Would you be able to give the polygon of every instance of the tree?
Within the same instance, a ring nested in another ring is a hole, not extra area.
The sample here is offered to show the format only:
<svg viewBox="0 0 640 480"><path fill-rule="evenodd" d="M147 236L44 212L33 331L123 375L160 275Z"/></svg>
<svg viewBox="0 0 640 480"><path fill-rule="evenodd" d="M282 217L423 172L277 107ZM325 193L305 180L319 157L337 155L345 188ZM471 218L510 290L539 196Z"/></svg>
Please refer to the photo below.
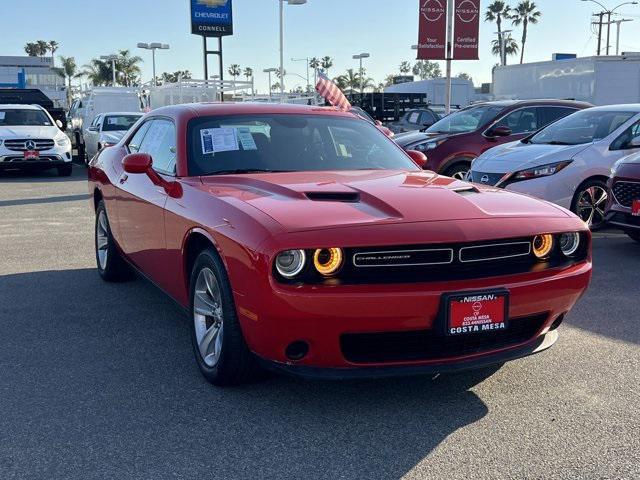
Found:
<svg viewBox="0 0 640 480"><path fill-rule="evenodd" d="M325 72L326 75L329 76L329 70L334 64L334 63L332 58L328 56L324 56L321 60L321 66Z"/></svg>
<svg viewBox="0 0 640 480"><path fill-rule="evenodd" d="M383 83L385 87L388 86L390 86L394 84L394 80L395 76L396 75L390 74L386 76L384 81Z"/></svg>
<svg viewBox="0 0 640 480"><path fill-rule="evenodd" d="M243 74L247 80L248 81L250 81L251 78L253 78L253 69L250 67L246 67L243 72Z"/></svg>
<svg viewBox="0 0 640 480"><path fill-rule="evenodd" d="M537 24L539 19L542 15L533 1L525 0L519 3L513 10L513 12L510 17L514 26L518 26L522 25L522 32L520 64L523 63L526 40L527 39L528 23Z"/></svg>
<svg viewBox="0 0 640 480"><path fill-rule="evenodd" d="M183 71L176 71L172 73L167 72L163 72L160 77L161 83L176 83L180 80L184 80L191 79L192 75L188 69Z"/></svg>
<svg viewBox="0 0 640 480"><path fill-rule="evenodd" d="M72 85L71 83L72 79L82 76L78 71L77 65L74 57L68 57L60 56L59 59L60 59L61 67L56 69L59 73L65 77L67 81L67 101L69 106L71 103L71 95Z"/></svg>
<svg viewBox="0 0 640 480"><path fill-rule="evenodd" d="M276 91L280 90L280 84L281 83L277 82L272 85L271 86L271 91Z"/></svg>
<svg viewBox="0 0 640 480"><path fill-rule="evenodd" d="M498 39L502 39L502 20L509 18L511 8L502 0L494 0L487 8L485 15L485 21L496 22L498 34ZM500 54L500 48L498 55L500 56L502 65L506 65L506 50L505 52L504 59ZM497 45L500 45L499 40ZM506 37L505 39L504 38L506 44Z"/></svg>
<svg viewBox="0 0 640 480"><path fill-rule="evenodd" d="M24 49L28 56L44 56L49 50L49 43L41 40L39 40L35 42L29 42L25 45Z"/></svg>
<svg viewBox="0 0 640 480"><path fill-rule="evenodd" d="M457 74L457 78L468 80L472 82L474 82L473 81L472 77L468 74L464 72Z"/></svg>
<svg viewBox="0 0 640 480"><path fill-rule="evenodd" d="M426 60L418 60L414 66L412 73L417 76L422 80L433 78L438 78L442 76L442 72L440 66L437 62L434 62Z"/></svg>
<svg viewBox="0 0 640 480"><path fill-rule="evenodd" d="M233 77L234 82L235 82L237 77L241 75L242 71L240 65L238 64L233 64L229 66L228 71L229 75Z"/></svg>
<svg viewBox="0 0 640 480"><path fill-rule="evenodd" d="M118 58L116 61L116 70L119 74L120 79L119 82L125 86L134 86L138 83L141 71L139 64L144 60L139 56L132 56L130 50L126 49L118 51Z"/></svg>
<svg viewBox="0 0 640 480"><path fill-rule="evenodd" d="M400 73L404 75L408 74L412 69L411 63L407 61L404 61L400 64L399 69Z"/></svg>
<svg viewBox="0 0 640 480"><path fill-rule="evenodd" d="M501 65L507 65L506 58L509 56L518 55L519 47L516 41L509 35L504 35L503 44L504 42L504 61ZM492 40L492 53L497 56L501 55L500 41L497 39Z"/></svg>
<svg viewBox="0 0 640 480"><path fill-rule="evenodd" d="M37 46L38 44L39 56L44 56L48 53L49 49L49 42L41 40L37 40L36 42Z"/></svg>
<svg viewBox="0 0 640 480"><path fill-rule="evenodd" d="M48 43L48 49L51 54L52 66L54 69L55 67L55 52L58 50L59 46L58 42L54 40L50 40Z"/></svg>
<svg viewBox="0 0 640 480"><path fill-rule="evenodd" d="M321 60L316 57L312 57L309 62L309 66L313 69L318 69L321 65Z"/></svg>
<svg viewBox="0 0 640 480"><path fill-rule="evenodd" d="M93 86L106 86L113 85L112 78L112 70L111 62L95 58L83 66L84 71L81 73L90 81Z"/></svg>

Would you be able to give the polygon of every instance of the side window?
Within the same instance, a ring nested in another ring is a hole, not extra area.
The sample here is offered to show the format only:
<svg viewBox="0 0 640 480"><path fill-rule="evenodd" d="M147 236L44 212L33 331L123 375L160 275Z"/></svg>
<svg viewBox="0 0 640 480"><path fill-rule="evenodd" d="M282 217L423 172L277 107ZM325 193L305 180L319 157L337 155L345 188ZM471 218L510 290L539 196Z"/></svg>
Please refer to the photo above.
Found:
<svg viewBox="0 0 640 480"><path fill-rule="evenodd" d="M128 148L131 153L135 153L139 152L141 144L146 133L150 126L151 122L148 121L141 126L137 131L134 136L130 139L128 144Z"/></svg>
<svg viewBox="0 0 640 480"><path fill-rule="evenodd" d="M96 116L96 117L91 124L92 127L97 127L99 131L101 120L101 115Z"/></svg>
<svg viewBox="0 0 640 480"><path fill-rule="evenodd" d="M420 122L421 125L429 125L434 124L436 120L431 112L427 111L423 111L421 115Z"/></svg>
<svg viewBox="0 0 640 480"><path fill-rule="evenodd" d="M505 126L510 128L513 134L520 134L532 132L538 129L537 109L534 107L529 108L525 108L513 111L500 120L495 126Z"/></svg>
<svg viewBox="0 0 640 480"><path fill-rule="evenodd" d="M147 153L153 158L153 168L159 172L172 175L175 175L176 151L176 132L174 124L168 120L158 119L150 122L150 125L140 147L139 152Z"/></svg>
<svg viewBox="0 0 640 480"><path fill-rule="evenodd" d="M633 147L629 146L629 143L640 138L640 120L630 127L623 132L617 139L613 141L610 147L611 150L618 150L628 148L640 148L640 147Z"/></svg>
<svg viewBox="0 0 640 480"><path fill-rule="evenodd" d="M408 117L407 122L413 124L417 124L420 114L419 112L411 112Z"/></svg>
<svg viewBox="0 0 640 480"><path fill-rule="evenodd" d="M578 111L574 108L560 107L540 107L538 110L539 119L539 123L538 127L541 128L558 120Z"/></svg>

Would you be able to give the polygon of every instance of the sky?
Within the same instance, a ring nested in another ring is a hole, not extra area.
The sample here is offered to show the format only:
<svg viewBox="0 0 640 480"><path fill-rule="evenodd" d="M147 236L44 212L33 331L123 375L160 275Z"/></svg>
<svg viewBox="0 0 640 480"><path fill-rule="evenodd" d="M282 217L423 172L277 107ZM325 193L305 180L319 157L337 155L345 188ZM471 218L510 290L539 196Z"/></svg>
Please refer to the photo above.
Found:
<svg viewBox="0 0 640 480"><path fill-rule="evenodd" d="M57 40L61 46L56 55L73 56L81 66L92 58L128 48L142 57L143 81L152 78L151 51L136 49L137 42L160 42L170 44L170 50L157 52L157 71L191 70L194 78L203 78L202 38L190 33L189 0L0 0L0 55L23 55L25 42L39 40ZM368 75L378 83L390 74L397 74L401 61L415 61L415 52L409 48L418 41L418 0L308 0L307 4L299 6L285 5L285 71L305 76L305 62L290 62L291 58L331 56L335 64L329 73L333 77L358 66L352 55L365 51L372 55L364 64ZM225 69L233 63L254 68L256 85L260 91L266 91L268 80L262 69L278 66L278 0L234 0L234 35L223 39ZM584 57L595 54L597 37L592 33L590 15L598 9L597 5L577 0L535 0L543 15L539 24L530 26L525 53L525 61L550 60L553 52L574 53ZM494 24L482 21L480 35L480 61L453 61L453 75L463 72L470 74L476 85L491 81L491 69L498 59L491 54L490 42L496 37ZM620 7L620 18L633 19L621 26L621 51L640 51L640 4ZM287 89L305 85L306 81L294 75L287 75ZM217 57L210 57L210 75L217 72ZM611 51L615 50L615 26L611 26ZM610 8L622 1L599 0ZM522 31L514 26L513 36L519 40ZM491 0L481 0L481 10L485 10ZM217 45L216 39L210 39L210 49ZM518 0L507 0L514 6ZM513 56L510 63L519 61Z"/></svg>

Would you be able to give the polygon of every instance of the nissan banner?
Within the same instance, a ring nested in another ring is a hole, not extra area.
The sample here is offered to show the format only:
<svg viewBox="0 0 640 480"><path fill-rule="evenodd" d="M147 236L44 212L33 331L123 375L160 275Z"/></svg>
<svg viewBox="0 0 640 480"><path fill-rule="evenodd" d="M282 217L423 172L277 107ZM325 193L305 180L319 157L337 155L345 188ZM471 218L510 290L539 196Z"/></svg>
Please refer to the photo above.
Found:
<svg viewBox="0 0 640 480"><path fill-rule="evenodd" d="M480 15L479 6L480 0L455 0L454 30L453 53L453 59L458 60L475 60L479 59L478 52L479 24L479 19Z"/></svg>
<svg viewBox="0 0 640 480"><path fill-rule="evenodd" d="M425 60L444 60L446 55L447 0L420 0L419 23L419 37L417 58Z"/></svg>

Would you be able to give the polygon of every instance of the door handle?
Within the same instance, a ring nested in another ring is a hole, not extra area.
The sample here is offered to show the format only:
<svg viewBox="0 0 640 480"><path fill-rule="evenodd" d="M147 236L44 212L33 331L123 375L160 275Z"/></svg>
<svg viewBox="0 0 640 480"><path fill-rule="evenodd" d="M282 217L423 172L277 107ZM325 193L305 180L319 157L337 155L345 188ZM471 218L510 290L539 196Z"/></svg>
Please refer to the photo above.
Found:
<svg viewBox="0 0 640 480"><path fill-rule="evenodd" d="M128 175L124 174L124 176L123 174L119 181L120 184L124 184L127 180L128 179Z"/></svg>

